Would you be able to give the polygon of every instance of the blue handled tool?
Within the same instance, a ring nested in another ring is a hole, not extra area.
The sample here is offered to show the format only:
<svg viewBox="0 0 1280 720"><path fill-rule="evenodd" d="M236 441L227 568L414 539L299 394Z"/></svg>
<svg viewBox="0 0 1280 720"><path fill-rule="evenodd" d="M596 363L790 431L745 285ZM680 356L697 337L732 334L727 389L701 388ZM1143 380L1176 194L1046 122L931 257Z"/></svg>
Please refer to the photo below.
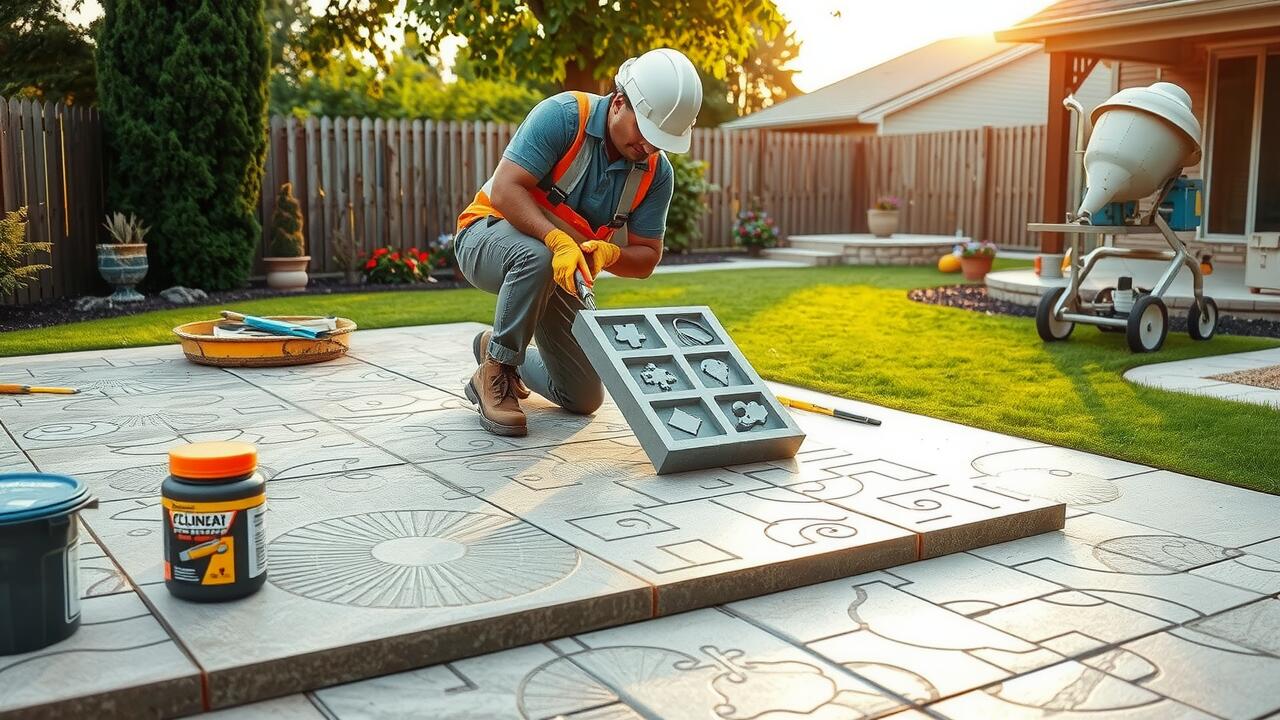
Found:
<svg viewBox="0 0 1280 720"><path fill-rule="evenodd" d="M326 330L318 330L293 323L246 315L229 311L222 311L221 315L226 319L244 323L246 326L277 335L287 335L311 339L325 338L330 332Z"/></svg>

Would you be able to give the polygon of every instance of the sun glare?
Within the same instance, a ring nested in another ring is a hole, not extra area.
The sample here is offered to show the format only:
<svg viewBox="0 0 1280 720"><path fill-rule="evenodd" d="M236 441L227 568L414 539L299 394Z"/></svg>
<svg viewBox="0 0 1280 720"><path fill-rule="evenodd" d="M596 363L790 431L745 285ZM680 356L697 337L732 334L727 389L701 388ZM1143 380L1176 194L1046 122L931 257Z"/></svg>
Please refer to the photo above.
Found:
<svg viewBox="0 0 1280 720"><path fill-rule="evenodd" d="M961 0L894 0L890 2L815 0L775 0L802 44L798 58L790 66L798 70L795 83L804 91L811 91L916 48L943 38L985 34L1009 26L1051 4L1053 0L983 0L976 2Z"/></svg>

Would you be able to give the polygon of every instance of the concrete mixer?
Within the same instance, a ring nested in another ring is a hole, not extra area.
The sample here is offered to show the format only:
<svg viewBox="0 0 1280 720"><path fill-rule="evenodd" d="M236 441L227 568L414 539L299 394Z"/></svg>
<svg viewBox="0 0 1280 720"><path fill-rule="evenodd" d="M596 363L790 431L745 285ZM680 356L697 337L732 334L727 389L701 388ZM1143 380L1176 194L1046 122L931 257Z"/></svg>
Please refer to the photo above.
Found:
<svg viewBox="0 0 1280 720"><path fill-rule="evenodd" d="M1213 300L1203 296L1203 270L1174 231L1195 229L1199 225L1202 191L1200 181L1181 177L1181 170L1200 161L1200 126L1192 112L1190 96L1173 83L1158 82L1150 86L1120 90L1086 117L1080 104L1070 95L1063 103L1076 117L1077 180L1072 197L1080 199L1078 209L1062 223L1030 223L1028 231L1065 233L1070 240L1072 262L1067 286L1050 288L1041 298L1036 315L1037 332L1045 342L1066 340L1077 323L1094 325L1105 331L1124 332L1132 352L1151 352L1161 348L1168 332L1168 310L1162 298L1183 266L1192 273L1194 300L1188 316L1188 333L1195 340L1208 340L1216 330L1219 313ZM1102 257L1167 261L1168 267L1152 289L1133 288L1131 278L1123 277L1088 300L1080 296L1081 285ZM1108 236L1158 234L1168 242L1170 250L1117 248L1105 243ZM1082 251L1086 238L1103 242L1085 255ZM1140 213L1138 200L1152 199L1149 209Z"/></svg>

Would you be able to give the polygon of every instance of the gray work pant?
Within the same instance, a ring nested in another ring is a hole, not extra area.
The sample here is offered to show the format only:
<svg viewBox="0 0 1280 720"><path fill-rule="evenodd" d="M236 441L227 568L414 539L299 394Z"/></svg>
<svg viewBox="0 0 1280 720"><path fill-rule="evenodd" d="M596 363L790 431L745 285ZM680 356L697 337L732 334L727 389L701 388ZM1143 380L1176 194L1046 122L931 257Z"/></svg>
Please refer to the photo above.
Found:
<svg viewBox="0 0 1280 720"><path fill-rule="evenodd" d="M493 334L487 350L491 358L505 364L517 366L519 374L529 388L568 411L583 414L592 413L603 403L604 392L600 379L570 331L576 311L583 307L581 301L555 284L552 277L552 253L541 240L523 234L504 219L491 216L474 222L455 239L455 252L459 268L470 283L497 296Z"/></svg>

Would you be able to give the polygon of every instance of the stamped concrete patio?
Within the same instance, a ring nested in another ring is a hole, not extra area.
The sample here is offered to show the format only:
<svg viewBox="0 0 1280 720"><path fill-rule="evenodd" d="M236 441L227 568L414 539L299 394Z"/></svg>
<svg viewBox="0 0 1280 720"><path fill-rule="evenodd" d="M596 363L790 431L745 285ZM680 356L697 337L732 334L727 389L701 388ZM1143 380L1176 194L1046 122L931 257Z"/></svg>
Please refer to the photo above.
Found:
<svg viewBox="0 0 1280 720"><path fill-rule="evenodd" d="M851 717L1261 717L1280 709L1280 498L856 402L838 402L884 421L879 428L797 413L809 437L797 459L657 477L614 406L582 419L533 401L528 438L497 438L480 431L459 387L472 365L468 341L480 325L458 324L357 333L351 358L312 367L227 371L188 364L175 346L0 360L4 377L81 387L78 396L10 396L0 400L0 469L66 472L85 478L102 503L82 516L83 628L69 640L28 656L0 657L0 714L40 717L176 715L223 706L232 717L684 718ZM259 594L234 604L196 605L171 599L161 581L158 491L169 446L205 439L254 441L269 484L270 581ZM785 394L833 404L834 399L788 387Z"/></svg>

